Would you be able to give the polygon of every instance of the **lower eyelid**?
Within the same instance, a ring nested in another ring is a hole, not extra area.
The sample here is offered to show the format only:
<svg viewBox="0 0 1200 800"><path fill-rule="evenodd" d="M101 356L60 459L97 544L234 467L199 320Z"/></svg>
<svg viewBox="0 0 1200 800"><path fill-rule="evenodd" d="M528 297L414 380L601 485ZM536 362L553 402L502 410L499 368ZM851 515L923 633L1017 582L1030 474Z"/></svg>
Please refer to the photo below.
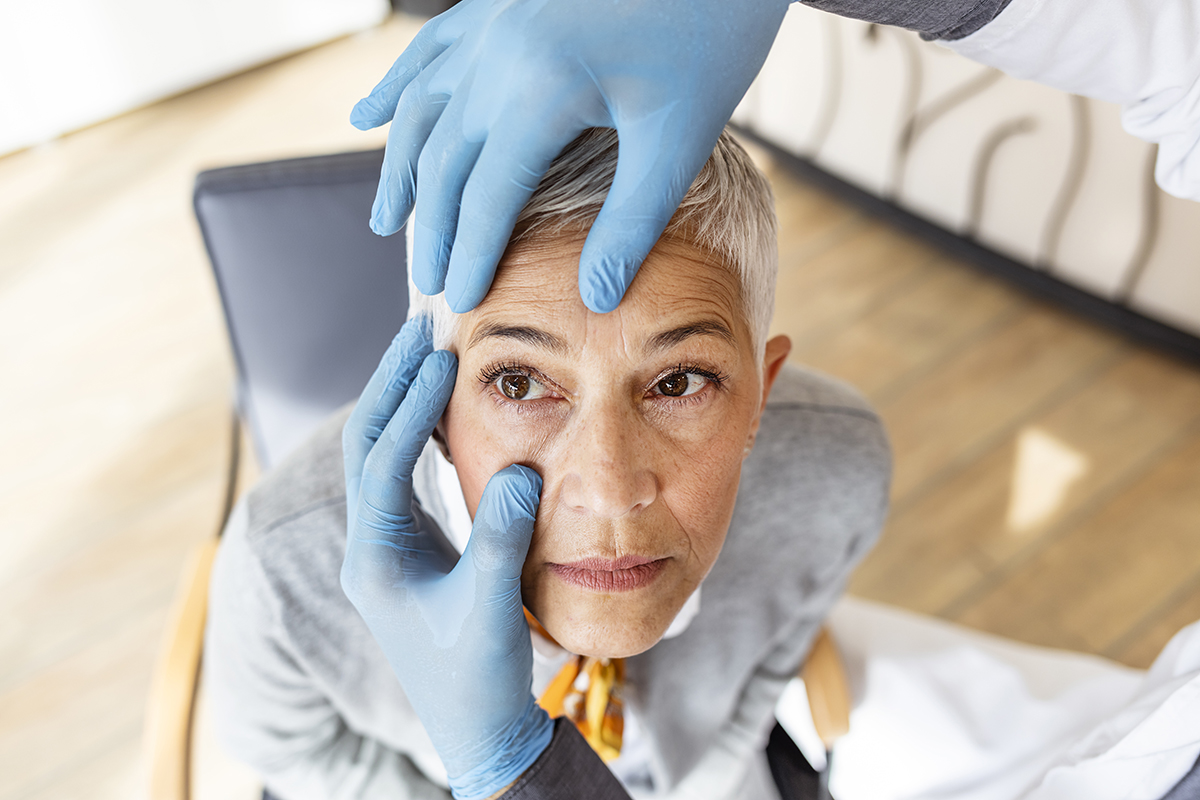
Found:
<svg viewBox="0 0 1200 800"><path fill-rule="evenodd" d="M689 395L673 396L662 394L656 392L651 394L653 401L662 404L671 404L675 405L686 404L693 404L706 401L709 397L713 388L711 381L699 390Z"/></svg>
<svg viewBox="0 0 1200 800"><path fill-rule="evenodd" d="M549 401L561 399L552 389L540 383L546 394L540 397L516 399L511 398L505 395L495 381L484 386L484 391L488 394L498 403L510 408L532 408L534 404L543 401Z"/></svg>

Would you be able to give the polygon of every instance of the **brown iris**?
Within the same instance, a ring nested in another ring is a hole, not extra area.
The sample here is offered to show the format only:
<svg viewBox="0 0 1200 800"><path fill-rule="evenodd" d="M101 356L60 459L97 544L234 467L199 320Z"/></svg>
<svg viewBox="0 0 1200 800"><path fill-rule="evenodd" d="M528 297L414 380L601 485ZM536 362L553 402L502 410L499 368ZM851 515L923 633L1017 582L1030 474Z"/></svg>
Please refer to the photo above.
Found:
<svg viewBox="0 0 1200 800"><path fill-rule="evenodd" d="M689 384L688 375L685 373L677 373L668 376L658 382L657 387L663 395L674 397L682 396L686 391Z"/></svg>
<svg viewBox="0 0 1200 800"><path fill-rule="evenodd" d="M516 374L503 376L500 381L500 386L501 390L505 396L516 401L522 399L528 394L530 386L530 380L528 376Z"/></svg>

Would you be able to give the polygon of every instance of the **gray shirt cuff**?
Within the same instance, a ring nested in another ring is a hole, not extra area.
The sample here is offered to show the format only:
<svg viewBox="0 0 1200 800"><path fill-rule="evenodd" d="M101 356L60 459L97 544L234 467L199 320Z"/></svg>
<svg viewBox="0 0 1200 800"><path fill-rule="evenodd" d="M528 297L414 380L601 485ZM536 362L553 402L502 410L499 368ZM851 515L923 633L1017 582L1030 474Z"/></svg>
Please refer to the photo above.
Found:
<svg viewBox="0 0 1200 800"><path fill-rule="evenodd" d="M952 40L963 38L979 30L997 16L1011 0L800 0L806 5L841 16L863 20L869 22L900 27L919 32L923 39L931 40L935 39Z"/></svg>
<svg viewBox="0 0 1200 800"><path fill-rule="evenodd" d="M556 722L554 734L550 744L534 763L503 796L503 800L561 800L566 797L575 800L629 800L629 796L619 782L570 721L560 717Z"/></svg>

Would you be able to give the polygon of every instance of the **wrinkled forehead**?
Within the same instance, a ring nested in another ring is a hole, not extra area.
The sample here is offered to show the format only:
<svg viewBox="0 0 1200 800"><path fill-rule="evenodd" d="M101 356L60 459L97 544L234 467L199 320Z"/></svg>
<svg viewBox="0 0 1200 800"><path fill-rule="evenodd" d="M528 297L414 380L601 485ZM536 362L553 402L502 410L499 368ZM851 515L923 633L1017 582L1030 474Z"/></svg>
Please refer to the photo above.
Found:
<svg viewBox="0 0 1200 800"><path fill-rule="evenodd" d="M592 313L581 301L578 286L578 265L584 237L520 242L510 247L499 267L491 289L481 305L461 319L455 343L460 353L479 337L481 331L497 325L532 323L559 330L567 340L596 335L597 331L619 329L626 337L653 337L656 332L670 329L672 324L711 323L716 331L738 349L753 347L739 280L718 258L683 241L663 239L647 257L617 310L603 316Z"/></svg>

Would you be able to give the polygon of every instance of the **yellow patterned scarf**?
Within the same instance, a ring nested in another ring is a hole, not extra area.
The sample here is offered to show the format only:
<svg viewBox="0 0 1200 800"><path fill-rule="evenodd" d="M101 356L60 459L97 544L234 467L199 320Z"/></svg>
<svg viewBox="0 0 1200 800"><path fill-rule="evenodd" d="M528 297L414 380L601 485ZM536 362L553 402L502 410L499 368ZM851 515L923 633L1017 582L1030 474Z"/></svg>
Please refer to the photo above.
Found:
<svg viewBox="0 0 1200 800"><path fill-rule="evenodd" d="M620 697L625 678L624 659L602 659L572 654L567 662L538 699L538 704L553 718L565 716L573 722L596 753L607 763L618 757L621 751L624 724L623 719L623 704ZM556 642L526 608L525 615L531 629L557 646Z"/></svg>

